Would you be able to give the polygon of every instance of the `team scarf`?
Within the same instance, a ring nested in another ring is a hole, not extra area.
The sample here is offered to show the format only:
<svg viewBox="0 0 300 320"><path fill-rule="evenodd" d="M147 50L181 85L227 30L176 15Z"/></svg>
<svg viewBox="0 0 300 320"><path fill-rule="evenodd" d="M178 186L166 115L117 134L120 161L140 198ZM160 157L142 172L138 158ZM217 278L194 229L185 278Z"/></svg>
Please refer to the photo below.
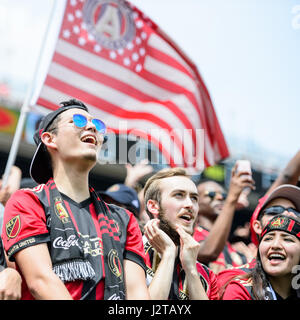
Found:
<svg viewBox="0 0 300 320"><path fill-rule="evenodd" d="M109 209L96 193L94 189L90 187L90 194L99 222L101 225L103 249L104 263L104 271L101 266L101 272L96 274L92 265L88 260L87 255L83 250L84 240L77 231L70 215L60 194L53 179L50 179L47 184L49 192L50 211L47 218L47 226L50 233L50 238L51 246L50 250L53 266L53 270L58 277L64 282L80 280L91 282L91 287L85 296L94 289L101 279L105 276L104 300L115 299L125 300L125 289L123 275L123 256L119 238L115 227L112 222L113 220ZM55 240L60 239L67 242L67 247L58 246L54 246Z"/></svg>
<svg viewBox="0 0 300 320"><path fill-rule="evenodd" d="M181 262L179 257L180 255L180 246L178 249L178 254L176 258L174 263L173 276L169 295L168 300L189 300L189 294L187 286L186 275L184 270L182 267ZM146 270L148 277L153 278L161 260L159 253L153 248L145 236L143 237L144 243L144 248L146 256ZM202 284L207 294L208 287L208 270L202 265L205 274L198 273Z"/></svg>
<svg viewBox="0 0 300 320"><path fill-rule="evenodd" d="M172 281L169 295L168 300L189 300L186 282L184 281L185 275L184 271L181 267L179 258L177 256L174 263L174 268ZM146 254L150 260L151 266L149 266L147 262L146 270L148 277L153 278L161 260L160 256L156 250L152 247L148 241L144 239L144 248Z"/></svg>

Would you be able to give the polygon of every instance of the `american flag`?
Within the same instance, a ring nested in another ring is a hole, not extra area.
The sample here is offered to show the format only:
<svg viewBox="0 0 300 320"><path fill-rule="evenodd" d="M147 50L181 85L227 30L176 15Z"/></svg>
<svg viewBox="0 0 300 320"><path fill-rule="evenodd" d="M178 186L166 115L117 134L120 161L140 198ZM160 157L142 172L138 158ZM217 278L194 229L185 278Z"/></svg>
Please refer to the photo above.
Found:
<svg viewBox="0 0 300 320"><path fill-rule="evenodd" d="M210 166L227 157L229 153L207 89L196 67L182 51L155 23L136 7L125 0L68 0L66 6L62 23L53 57L36 105L55 110L59 102L73 98L81 100L88 106L91 113L104 121L112 132L133 134L149 141L155 145L169 162L169 166L182 166L190 169L201 170L206 166ZM126 121L125 129L119 125L121 121Z"/></svg>

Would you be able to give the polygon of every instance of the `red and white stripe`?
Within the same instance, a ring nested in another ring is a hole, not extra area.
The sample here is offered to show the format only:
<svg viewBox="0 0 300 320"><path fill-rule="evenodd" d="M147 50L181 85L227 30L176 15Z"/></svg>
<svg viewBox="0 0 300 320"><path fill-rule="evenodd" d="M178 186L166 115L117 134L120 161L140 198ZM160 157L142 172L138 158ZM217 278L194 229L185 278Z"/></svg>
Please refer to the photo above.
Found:
<svg viewBox="0 0 300 320"><path fill-rule="evenodd" d="M119 122L126 120L127 133L134 132L152 141L169 161L171 166L193 167L198 170L203 168L198 158L204 155L204 165L209 166L228 156L227 147L206 88L195 66L182 54L180 50L161 34L158 28L149 19L143 20L144 16L136 7L131 7L135 18L136 28L135 38L123 49L114 51L103 48L95 41L93 36L87 33L85 24L82 20L82 2L68 1L55 52L44 84L41 91L37 104L50 109L56 109L59 103L70 98L76 98L84 102L94 116L101 118L107 125L109 129L115 132L120 132ZM204 129L204 143L199 137L198 129Z"/></svg>

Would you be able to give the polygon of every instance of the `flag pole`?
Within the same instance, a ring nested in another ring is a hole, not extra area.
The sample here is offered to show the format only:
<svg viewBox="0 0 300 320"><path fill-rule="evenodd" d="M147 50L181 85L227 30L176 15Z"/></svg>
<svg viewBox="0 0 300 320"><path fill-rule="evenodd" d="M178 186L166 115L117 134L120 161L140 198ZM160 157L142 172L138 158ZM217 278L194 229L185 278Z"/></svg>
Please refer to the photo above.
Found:
<svg viewBox="0 0 300 320"><path fill-rule="evenodd" d="M2 186L3 189L7 185L8 179L12 166L14 165L19 146L22 137L22 133L26 118L31 106L30 105L30 101L36 84L38 71L40 67L41 61L42 56L45 50L45 46L46 42L49 32L52 19L54 15L57 0L54 0L49 20L46 27L46 31L43 39L41 49L40 49L37 61L34 72L33 77L27 90L25 98L21 108L20 114L10 151L5 170L3 175Z"/></svg>

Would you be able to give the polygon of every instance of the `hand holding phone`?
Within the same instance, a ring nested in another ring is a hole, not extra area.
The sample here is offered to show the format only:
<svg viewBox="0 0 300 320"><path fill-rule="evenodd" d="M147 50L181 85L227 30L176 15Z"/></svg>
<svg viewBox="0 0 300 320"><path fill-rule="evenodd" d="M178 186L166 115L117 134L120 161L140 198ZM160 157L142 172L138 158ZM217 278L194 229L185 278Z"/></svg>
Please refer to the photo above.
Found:
<svg viewBox="0 0 300 320"><path fill-rule="evenodd" d="M251 179L252 177L252 175L251 164L249 160L238 160L236 161L237 165L236 171L237 173L241 172L245 174L241 175L242 176L250 176ZM251 192L251 188L247 187L248 188L244 188L243 193L247 195Z"/></svg>
<svg viewBox="0 0 300 320"><path fill-rule="evenodd" d="M237 160L237 167L236 171L239 172L246 172L244 173L252 176L251 164L249 160Z"/></svg>

